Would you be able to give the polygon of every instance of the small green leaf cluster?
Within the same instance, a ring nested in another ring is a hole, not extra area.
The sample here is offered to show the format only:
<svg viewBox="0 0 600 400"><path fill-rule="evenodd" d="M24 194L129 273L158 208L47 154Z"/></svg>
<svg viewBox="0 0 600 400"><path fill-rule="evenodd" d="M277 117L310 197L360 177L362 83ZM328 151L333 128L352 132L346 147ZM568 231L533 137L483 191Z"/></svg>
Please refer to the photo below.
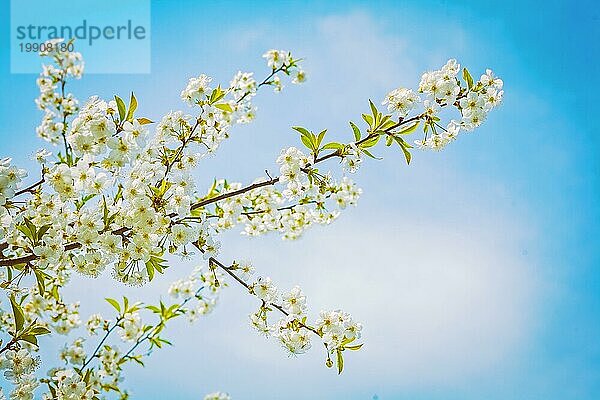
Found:
<svg viewBox="0 0 600 400"><path fill-rule="evenodd" d="M14 330L11 334L12 338L5 348L10 348L22 341L38 346L38 342L37 337L43 335L49 334L50 330L45 326L34 321L30 323L26 324L24 313L19 303L16 301L14 296L10 296L10 301L13 313L14 326ZM0 345L2 345L1 339L0 341Z"/></svg>

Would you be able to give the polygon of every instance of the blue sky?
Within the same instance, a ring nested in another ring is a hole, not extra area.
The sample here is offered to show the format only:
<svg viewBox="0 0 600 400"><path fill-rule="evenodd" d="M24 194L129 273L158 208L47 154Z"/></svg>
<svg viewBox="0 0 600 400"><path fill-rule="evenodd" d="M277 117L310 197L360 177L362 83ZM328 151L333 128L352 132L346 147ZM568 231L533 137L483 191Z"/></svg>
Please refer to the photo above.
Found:
<svg viewBox="0 0 600 400"><path fill-rule="evenodd" d="M139 399L196 398L211 390L227 390L237 399L370 399L375 394L381 399L596 399L600 394L600 277L599 265L600 169L597 155L600 145L593 118L596 111L599 9L593 2L473 2L266 2L240 3L228 2L152 1L152 73L145 75L89 75L71 87L80 100L95 93L107 98L134 90L140 102L140 113L156 120L171 109L186 109L178 95L189 77L204 72L225 83L238 69L255 71L261 77L265 71L260 55L268 48L285 48L304 58L310 81L303 87L289 87L280 95L265 92L258 97L259 114L255 124L237 129L218 155L199 167L198 177L207 181L216 176L247 182L273 166L279 149L297 140L288 127L301 124L312 129L330 128L334 135L348 135L347 120L358 120L368 98L379 101L392 87L416 85L422 71L439 67L452 56L476 74L491 66L505 81L505 102L474 135L466 135L440 154L415 153L412 166L406 168L399 153L381 150L384 161L367 161L355 178L366 191L357 208L347 211L332 227L311 229L300 242L283 243L275 236L249 241L232 232L223 238L223 258L252 258L258 268L286 286L302 284L314 308L341 306L365 322L365 349L348 357L342 377L323 367L317 348L308 356L289 360L274 343L265 341L249 329L245 318L255 305L234 286L225 291L215 314L191 327L181 323L171 335L175 348L154 355L144 370L132 369L127 382ZM34 132L41 115L32 102L37 93L33 75L10 75L8 46L1 46L0 86L5 90L0 109L0 153L30 167L29 155L41 145ZM187 275L192 266L177 262L164 279L141 292L129 289L131 295L151 300L164 292L169 280ZM106 293L88 294L107 279L94 282L81 280L71 292L92 297L82 307L84 314L98 307ZM8 5L3 3L1 41L8 44Z"/></svg>

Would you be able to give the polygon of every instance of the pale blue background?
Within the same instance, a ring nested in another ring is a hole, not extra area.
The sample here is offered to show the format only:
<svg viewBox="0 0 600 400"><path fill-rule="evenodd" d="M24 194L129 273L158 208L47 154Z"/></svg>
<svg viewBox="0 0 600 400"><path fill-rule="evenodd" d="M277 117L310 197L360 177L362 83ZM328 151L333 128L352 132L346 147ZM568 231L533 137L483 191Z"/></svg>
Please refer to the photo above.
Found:
<svg viewBox="0 0 600 400"><path fill-rule="evenodd" d="M211 390L227 390L237 399L396 399L596 399L600 397L600 307L599 236L600 198L597 119L599 11L594 2L354 2L154 2L152 6L152 73L148 75L94 75L70 86L78 96L137 93L141 114L156 119L171 109L185 109L178 96L188 77L205 72L226 83L239 68L265 74L261 53L268 48L286 48L305 58L310 81L303 87L290 87L280 95L264 92L257 99L259 117L253 125L236 129L219 154L199 167L198 174L208 183L215 175L248 182L267 168L274 169L274 158L282 147L298 141L288 127L300 124L313 129L329 128L334 135L348 135L347 120L358 120L368 97L380 101L387 91L399 85L416 85L422 71L438 67L454 56L476 75L491 66L505 81L505 102L474 135L465 135L441 154L415 153L413 165L407 169L398 151L379 151L384 161L367 161L356 179L366 191L357 209L348 210L332 227L312 229L301 242L281 243L275 235L251 242L232 232L223 239L223 259L253 258L258 268L286 286L302 283L313 307L342 306L365 323L365 348L348 356L342 377L325 368L317 345L308 356L288 359L278 347L249 331L246 317L256 304L236 287L227 288L215 313L192 327L182 322L171 335L175 348L154 354L145 369L131 368L126 383L139 399L194 399ZM18 164L32 166L27 157L41 145L33 130L42 115L34 108L35 76L9 74L8 49L3 45L0 84L4 93L0 110L0 154L13 156ZM94 298L81 305L83 314L96 310L101 298L117 291L109 279L78 281L71 294ZM130 290L132 296L152 300L166 289L168 280L187 275L190 263L176 263L167 277L152 284L152 293ZM8 44L8 6L4 4L0 42Z"/></svg>

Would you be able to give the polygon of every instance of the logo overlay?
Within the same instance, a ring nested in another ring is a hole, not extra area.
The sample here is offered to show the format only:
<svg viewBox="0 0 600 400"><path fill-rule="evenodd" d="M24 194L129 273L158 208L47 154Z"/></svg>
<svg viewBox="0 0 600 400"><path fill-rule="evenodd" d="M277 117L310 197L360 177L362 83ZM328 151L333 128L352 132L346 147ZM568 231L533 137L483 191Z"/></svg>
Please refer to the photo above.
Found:
<svg viewBox="0 0 600 400"><path fill-rule="evenodd" d="M10 73L39 73L41 63L38 52L50 50L47 46L57 46L60 51L76 51L85 55L86 63L85 68L86 74L109 73L141 74L150 72L151 59L150 34L150 0L130 0L126 1L106 0L101 2L89 0L56 3L49 7L46 0L11 0L10 53ZM65 39L58 44L56 39Z"/></svg>

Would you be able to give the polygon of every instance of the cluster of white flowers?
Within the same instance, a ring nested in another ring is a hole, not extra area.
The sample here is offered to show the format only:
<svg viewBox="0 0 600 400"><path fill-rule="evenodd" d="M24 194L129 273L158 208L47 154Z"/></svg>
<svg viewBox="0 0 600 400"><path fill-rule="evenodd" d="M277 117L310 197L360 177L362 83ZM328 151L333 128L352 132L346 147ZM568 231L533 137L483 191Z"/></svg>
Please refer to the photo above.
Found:
<svg viewBox="0 0 600 400"><path fill-rule="evenodd" d="M226 116L229 120L239 124L243 124L251 122L256 117L256 107L251 104L251 99L256 95L259 85L251 72L243 72L239 71L230 82L229 89L233 96L233 100L228 102L229 107L234 111L231 114Z"/></svg>
<svg viewBox="0 0 600 400"><path fill-rule="evenodd" d="M81 365L85 362L86 358L86 353L84 349L84 338L81 337L74 340L71 345L65 345L59 354L59 358L64 361L73 365Z"/></svg>
<svg viewBox="0 0 600 400"><path fill-rule="evenodd" d="M503 81L495 76L491 70L487 69L485 74L481 75L480 79L475 86L474 90L470 91L465 98L462 98L459 103L459 108L463 117L459 125L466 130L472 130L479 126L485 119L487 115L490 111L501 103L503 96Z"/></svg>
<svg viewBox="0 0 600 400"><path fill-rule="evenodd" d="M342 158L342 162L344 171L351 173L355 173L359 168L362 161L362 157L360 151L355 143L350 143L345 150L344 157Z"/></svg>
<svg viewBox="0 0 600 400"><path fill-rule="evenodd" d="M122 366L124 362L135 359L140 360L143 355L130 355L131 351L124 355L115 344L105 341L112 331L116 332L120 341L134 347L149 339L148 332L153 332L154 326L143 324L141 310L152 309L164 316L164 304L159 307L143 307L142 303L129 304L126 300L116 321L112 322L104 318L99 314L94 314L89 317L85 325L90 336L96 336L100 331L104 332L103 345L95 350L94 354L87 353L85 349L86 340L82 337L78 337L59 351L59 358L68 365L64 368L49 370L50 382L53 392L44 394L43 399L80 399L93 399L108 388L120 391L119 386L122 380ZM173 282L169 290L171 297L184 300L181 304L175 304L169 308L178 307L171 315L185 314L191 322L199 316L207 314L214 308L220 289L226 286L223 274L215 269L204 270L198 266L188 278ZM34 391L39 383L32 374L39 362L37 358L32 358L29 352L23 349L19 351L6 351L0 361L0 369L6 370L5 375L15 386L10 399L32 399ZM235 263L237 270L244 274L251 274L253 270L251 264L245 262ZM28 315L33 306L28 302L23 309ZM99 360L97 366L90 368L90 363L95 359ZM85 376L76 371L81 370L88 365ZM156 336L153 340L160 342L160 338ZM159 326L165 322L168 318L160 321ZM36 302L43 300L37 296ZM7 323L14 323L7 318ZM4 321L4 315L0 315Z"/></svg>
<svg viewBox="0 0 600 400"><path fill-rule="evenodd" d="M300 68L299 68L297 64L299 60L294 60L291 53L287 51L271 49L262 56L267 60L267 64L274 72L280 70L284 71L288 75L293 75L292 83L299 84L306 82L306 72ZM274 86L275 92L280 92L283 88L283 84L278 76L274 76L270 84Z"/></svg>
<svg viewBox="0 0 600 400"><path fill-rule="evenodd" d="M6 206L6 201L14 196L16 191L23 179L27 176L27 172L24 170L11 165L11 158L0 159L0 206Z"/></svg>
<svg viewBox="0 0 600 400"><path fill-rule="evenodd" d="M309 182L305 174L291 157L289 161L285 161L288 154L296 154L299 150L285 150L280 157L282 175L286 172L290 176L289 169L295 169L298 176L282 183L286 183L284 189L280 190L275 186L265 186L247 192L241 195L225 199L217 204L213 212L209 217L214 217L212 224L217 231L234 228L237 224L244 224L243 235L252 236L257 236L272 232L279 232L285 240L298 239L306 229L314 224L328 225L339 216L340 210L349 205L355 206L362 192L350 178L344 176L338 183L329 178L320 185ZM214 189L216 193L225 194L237 191L243 186L239 183L230 183L223 180L215 181ZM265 180L257 180L252 184L260 184ZM334 207L328 207L328 202L332 203Z"/></svg>
<svg viewBox="0 0 600 400"><path fill-rule="evenodd" d="M190 172L201 158L216 151L233 124L249 122L256 112L251 102L259 86L269 85L280 91L282 85L277 72L293 76L292 83L301 83L307 78L289 52L280 52L268 61L273 73L259 85L251 73L237 72L226 90L211 87L212 78L204 75L191 79L182 93L182 99L198 110L196 117L177 111L169 113L158 124L153 134L148 128L149 119L134 117L138 102L133 95L127 108L119 97L109 102L92 96L78 112L78 102L72 95L63 93L67 77L81 75L80 56L68 53L49 54L57 65L46 66L38 82L42 94L36 103L46 112L38 134L52 143L66 146L56 160L50 160L51 152L40 150L35 157L42 166L42 191L34 185L35 195L28 199L25 207L7 207L26 174L5 160L0 165L0 190L3 256L9 259L31 255L30 265L41 271L42 286L22 291L14 279L6 283L20 300L26 324L35 321L57 333L66 334L81 325L78 303L64 303L59 290L68 283L72 270L94 278L112 264L114 278L132 284L141 284L162 268L165 251L188 255L188 246L193 243L208 258L217 254L219 243L214 240L214 233L239 223L245 224L248 232L280 231L285 238L295 238L311 223L330 223L338 212L328 212L323 205L330 197L341 207L355 202L360 190L345 178L339 185L329 183L326 189L309 182L303 169L310 161L298 150L289 150L279 163L284 173L280 180L287 186L281 192L274 187L264 187L214 203L218 218L209 224L212 210L201 208L193 213L193 204L200 199ZM91 355L86 352L85 339L80 337L64 347L58 355L70 368L50 371L51 385L57 396L64 399L91 398L111 387L117 387L121 379L121 364L134 358L122 353L115 344L105 343ZM196 269L189 278L174 283L168 293L184 301L171 316L184 313L191 321L215 308L219 290L225 285L223 275L214 266L205 271ZM134 346L148 339L153 327L142 322L140 308L131 308L112 322L97 314L90 316L85 325L89 336L115 331L121 340ZM311 346L306 333L286 329L280 321L277 335L296 352ZM16 367L3 366L11 371L21 371L13 393L32 394L39 381L18 366L24 356L16 359ZM229 267L248 283L254 270L250 263L238 262ZM285 308L295 315L305 310L302 300L294 301L294 291L284 299ZM0 309L0 319L6 327L15 323L12 313ZM242 189L241 185L219 181L221 193ZM78 371L95 359L100 361L83 379ZM6 351L5 360L15 359L14 354ZM302 202L286 207L285 200Z"/></svg>
<svg viewBox="0 0 600 400"><path fill-rule="evenodd" d="M78 79L83 75L84 64L80 53L60 51L58 44L62 42L62 39L50 40L51 46L47 46L52 50L40 53L42 56L51 58L54 64L43 66L43 70L37 81L40 91L40 96L35 100L38 107L45 112L41 125L36 129L38 136L47 141L53 143L57 143L61 140L61 136L65 131L66 118L71 115L77 112L78 107L78 103L71 93L65 93L66 78L71 77Z"/></svg>
<svg viewBox="0 0 600 400"><path fill-rule="evenodd" d="M420 98L413 90L406 88L397 88L387 94L382 104L387 106L389 111L398 113L398 115L402 117L406 117L416 106L420 102Z"/></svg>
<svg viewBox="0 0 600 400"><path fill-rule="evenodd" d="M279 166L280 164L280 182L288 184L288 189L292 190L293 187L301 186L303 182L302 177L301 170L309 164L310 160L304 153L295 147L290 147L282 150L276 161Z"/></svg>
<svg viewBox="0 0 600 400"><path fill-rule="evenodd" d="M212 78L202 73L199 77L190 78L186 87L181 93L181 99L186 102L191 106L199 104L201 101L205 100L206 96L212 92L212 88L210 86L211 81L212 83Z"/></svg>
<svg viewBox="0 0 600 400"><path fill-rule="evenodd" d="M39 384L34 375L34 371L39 365L39 358L32 356L26 348L18 350L7 350L0 357L0 370L4 370L4 376L7 381L12 383L15 386L10 395L10 399L21 400L32 400L34 391Z"/></svg>
<svg viewBox="0 0 600 400"><path fill-rule="evenodd" d="M431 99L442 102L449 105L454 104L461 91L460 85L457 80L457 76L460 71L460 66L455 59L451 59L439 70L423 73L419 86L419 93L425 93Z"/></svg>
<svg viewBox="0 0 600 400"><path fill-rule="evenodd" d="M236 101L246 96L255 94L257 89L257 83L253 76L253 73L249 72L243 72L239 71L233 78L230 83L230 88L234 95Z"/></svg>
<svg viewBox="0 0 600 400"><path fill-rule="evenodd" d="M406 88L398 88L388 93L381 104L387 105L390 112L397 113L400 118L405 118L422 100L423 106L422 118L426 121L425 139L414 141L419 147L440 150L456 138L461 130L471 131L480 125L492 109L501 103L503 95L503 82L488 69L478 82L473 82L471 77L467 70L463 68L464 87L459 77L460 65L455 59L451 59L439 70L423 73L417 92L425 94L425 99L421 99L413 90ZM439 115L442 107L455 107L460 113L460 120L451 120L445 126L439 123Z"/></svg>
<svg viewBox="0 0 600 400"><path fill-rule="evenodd" d="M220 281L223 277L222 273L214 270L205 271L202 267L198 267L185 279L181 279L176 281L171 284L168 291L171 296L176 299L182 299L185 303L184 311L187 316L189 321L193 322L201 316L206 315L212 312L217 303L219 293L223 285Z"/></svg>
<svg viewBox="0 0 600 400"><path fill-rule="evenodd" d="M55 332L62 335L66 335L80 326L81 322L79 314L79 302L69 303L64 303L61 299L54 296L46 296L40 295L38 287L33 287L24 292L22 307L26 322L43 321L44 326L51 329ZM55 279L47 283L49 291L55 290L54 287L64 284L67 275L61 273L63 271L57 271L57 275Z"/></svg>
<svg viewBox="0 0 600 400"><path fill-rule="evenodd" d="M108 325L109 321L105 320L100 314L93 314L87 319L86 326L89 336L97 335L100 328L101 329L108 330Z"/></svg>
<svg viewBox="0 0 600 400"><path fill-rule="evenodd" d="M288 51L271 49L262 55L267 61L267 65L274 70L282 67L287 64L289 64L292 59L291 55Z"/></svg>
<svg viewBox="0 0 600 400"><path fill-rule="evenodd" d="M7 158L3 159L0 159L0 234L0 241L6 237L7 233L6 227L10 226L12 222L12 217L7 207L7 200L14 196L22 181L27 175L26 171L11 165L11 158Z"/></svg>
<svg viewBox="0 0 600 400"><path fill-rule="evenodd" d="M120 366L122 363L123 355L116 345L105 345L100 350L98 356L100 363L98 370L94 371L95 373L90 380L91 385L96 391L101 392L103 385L110 385L114 387L118 387L123 379L121 375L121 370Z"/></svg>
<svg viewBox="0 0 600 400"><path fill-rule="evenodd" d="M322 311L316 322L316 325L319 331L323 334L322 338L328 349L336 350L343 347L348 344L361 337L362 324L353 320L353 319L349 314L339 310L333 311Z"/></svg>
<svg viewBox="0 0 600 400"><path fill-rule="evenodd" d="M74 120L68 132L67 141L75 156L84 157L89 161L94 163L111 172L116 172L126 166L131 166L134 170L140 160L141 153L147 150L147 142L149 135L149 130L136 119L118 122L116 101L107 102L94 96L90 98Z"/></svg>
<svg viewBox="0 0 600 400"><path fill-rule="evenodd" d="M122 324L119 331L120 337L122 341L127 342L134 342L141 336L143 326L142 325L141 318L138 312L129 312L124 314L122 318Z"/></svg>
<svg viewBox="0 0 600 400"><path fill-rule="evenodd" d="M285 350L291 355L305 354L312 346L311 339L312 335L320 336L328 351L328 356L342 350L355 340L360 338L362 325L354 321L349 314L341 311L322 311L314 326L311 326L307 320L307 308L306 297L299 286L295 286L288 292L280 294L278 289L271 279L260 277L249 286L249 291L261 300L261 306L258 311L249 316L251 325L259 332L267 337L271 336L277 339ZM276 307L285 315L273 324L269 324L269 314Z"/></svg>
<svg viewBox="0 0 600 400"><path fill-rule="evenodd" d="M92 389L89 386L76 371L70 369L66 370L58 370L53 374L52 379L56 385L56 397L49 393L44 394L43 400L51 400L55 398L62 400L93 400L96 396L96 392Z"/></svg>
<svg viewBox="0 0 600 400"><path fill-rule="evenodd" d="M280 164L280 176L279 181L288 185L284 192L287 198L291 199L296 197L301 192L301 188L307 184L308 180L306 174L301 171L309 164L310 160L304 153L295 147L289 147L289 148L282 150L276 161L279 166Z"/></svg>
<svg viewBox="0 0 600 400"><path fill-rule="evenodd" d="M339 185L335 189L332 193L332 197L340 209L344 209L349 205L356 206L358 199L362 193L362 189L358 188L354 182L348 177L343 177Z"/></svg>

